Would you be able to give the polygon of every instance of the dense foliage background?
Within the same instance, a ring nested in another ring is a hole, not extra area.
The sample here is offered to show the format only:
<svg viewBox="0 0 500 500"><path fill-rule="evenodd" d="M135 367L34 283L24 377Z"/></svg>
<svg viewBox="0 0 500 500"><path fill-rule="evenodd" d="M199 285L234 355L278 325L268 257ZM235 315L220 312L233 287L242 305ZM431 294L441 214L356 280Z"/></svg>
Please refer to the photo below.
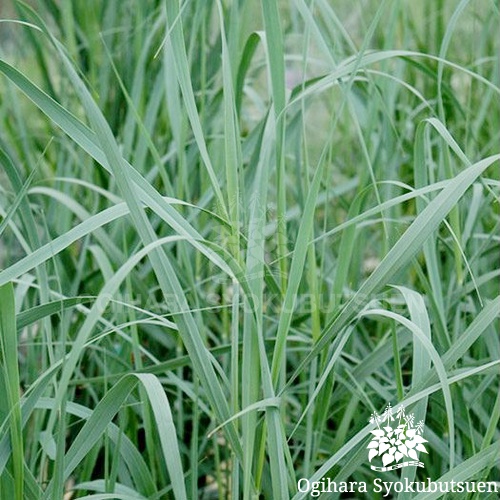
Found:
<svg viewBox="0 0 500 500"><path fill-rule="evenodd" d="M2 5L0 29L0 363L0 498L27 499L96 498L304 498L297 490L297 479L370 482L374 479L499 480L499 206L499 9L494 1L390 0L380 2L311 0L279 1L42 0ZM376 473L368 466L369 416L401 403L425 423L425 469Z"/></svg>

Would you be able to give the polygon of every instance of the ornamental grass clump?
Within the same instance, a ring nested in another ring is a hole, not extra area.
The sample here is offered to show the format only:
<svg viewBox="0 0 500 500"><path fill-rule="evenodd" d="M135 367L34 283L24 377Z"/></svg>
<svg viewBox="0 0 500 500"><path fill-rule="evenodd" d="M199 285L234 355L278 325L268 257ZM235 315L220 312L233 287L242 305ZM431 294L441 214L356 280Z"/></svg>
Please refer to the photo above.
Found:
<svg viewBox="0 0 500 500"><path fill-rule="evenodd" d="M316 485L364 485L358 498L378 498L372 484L495 483L499 478L499 238L499 12L493 2L464 1L296 2L113 0L80 2L41 0L35 3L14 2L0 6L0 499L118 498L122 499L305 498ZM411 494L411 498L438 498L439 493ZM333 499L346 491L334 486Z"/></svg>

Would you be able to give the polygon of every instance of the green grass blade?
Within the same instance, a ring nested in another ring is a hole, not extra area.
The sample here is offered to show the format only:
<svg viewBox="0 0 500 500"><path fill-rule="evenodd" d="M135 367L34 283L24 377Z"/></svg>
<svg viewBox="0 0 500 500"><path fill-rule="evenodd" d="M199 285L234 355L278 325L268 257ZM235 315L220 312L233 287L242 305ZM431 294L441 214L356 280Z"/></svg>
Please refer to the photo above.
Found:
<svg viewBox="0 0 500 500"><path fill-rule="evenodd" d="M283 302L283 308L279 320L275 347L272 360L272 370L273 382L276 386L278 382L278 377L284 361L284 356L286 345L286 341L293 315L297 294L302 277L309 243L309 239L313 234L313 223L316 204L320 186L324 173L325 160L321 158L310 187L303 214L296 239L295 248L290 269L290 277Z"/></svg>
<svg viewBox="0 0 500 500"><path fill-rule="evenodd" d="M338 315L325 329L319 341L309 354L303 360L288 382L289 385L310 361L314 357L325 348L334 336L348 324L354 317L359 307L368 301L372 295L385 286L394 274L410 261L430 235L438 226L451 209L475 180L491 165L500 159L500 155L496 155L478 162L465 170L448 182L446 186L441 192L420 214L404 234L391 249L376 269L360 288L355 295L346 305Z"/></svg>
<svg viewBox="0 0 500 500"><path fill-rule="evenodd" d="M17 332L15 316L14 291L11 282L0 286L0 348L2 375L3 380L2 387L7 404L5 417L9 422L12 451L12 473L14 481L15 500L24 500L24 451L20 399L20 385L18 361L18 351Z"/></svg>
<svg viewBox="0 0 500 500"><path fill-rule="evenodd" d="M227 210L221 190L219 181L208 152L200 120L197 110L192 85L189 76L189 66L184 39L181 15L177 2L170 2L165 2L166 11L167 31L173 53L173 57L180 88L183 96L186 109L197 145L211 181L212 186L223 215L227 215Z"/></svg>

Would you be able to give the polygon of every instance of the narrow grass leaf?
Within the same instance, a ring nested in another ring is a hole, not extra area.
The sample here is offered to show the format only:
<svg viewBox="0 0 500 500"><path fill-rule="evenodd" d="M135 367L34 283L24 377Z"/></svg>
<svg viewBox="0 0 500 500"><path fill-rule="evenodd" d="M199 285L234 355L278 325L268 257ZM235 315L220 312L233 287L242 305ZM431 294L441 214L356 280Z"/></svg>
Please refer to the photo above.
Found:
<svg viewBox="0 0 500 500"><path fill-rule="evenodd" d="M480 161L465 170L448 182L446 186L426 208L421 212L403 235L390 250L372 274L361 286L357 292L337 316L326 327L320 339L309 354L305 357L288 382L289 385L310 361L314 357L328 345L332 338L340 332L354 317L359 307L371 300L374 294L387 284L391 277L412 259L427 239L475 180L491 165L500 159L500 155L496 155Z"/></svg>
<svg viewBox="0 0 500 500"><path fill-rule="evenodd" d="M16 500L24 500L24 452L20 398L20 385L18 361L18 347L15 315L14 292L12 282L0 286L0 355L3 381L2 385L7 394L2 395L6 397L7 407L7 420L9 420L10 436L12 448L12 468L15 496Z"/></svg>

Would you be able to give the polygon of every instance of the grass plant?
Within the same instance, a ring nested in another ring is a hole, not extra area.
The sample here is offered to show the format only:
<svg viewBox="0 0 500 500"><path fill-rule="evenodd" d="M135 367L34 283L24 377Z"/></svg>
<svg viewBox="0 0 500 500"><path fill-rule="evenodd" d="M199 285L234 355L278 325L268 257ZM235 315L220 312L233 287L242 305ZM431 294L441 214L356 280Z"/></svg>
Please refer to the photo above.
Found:
<svg viewBox="0 0 500 500"><path fill-rule="evenodd" d="M367 461L371 413L404 403L425 425L425 467L384 472L384 481L411 480L499 481L500 449L499 227L500 93L499 6L491 1L386 0L382 2L154 0L62 1L2 4L0 18L0 497L18 500L103 499L299 499L308 496L297 488L298 479L370 482L377 476ZM440 498L440 494L401 495L397 498ZM365 498L383 498L369 491Z"/></svg>

